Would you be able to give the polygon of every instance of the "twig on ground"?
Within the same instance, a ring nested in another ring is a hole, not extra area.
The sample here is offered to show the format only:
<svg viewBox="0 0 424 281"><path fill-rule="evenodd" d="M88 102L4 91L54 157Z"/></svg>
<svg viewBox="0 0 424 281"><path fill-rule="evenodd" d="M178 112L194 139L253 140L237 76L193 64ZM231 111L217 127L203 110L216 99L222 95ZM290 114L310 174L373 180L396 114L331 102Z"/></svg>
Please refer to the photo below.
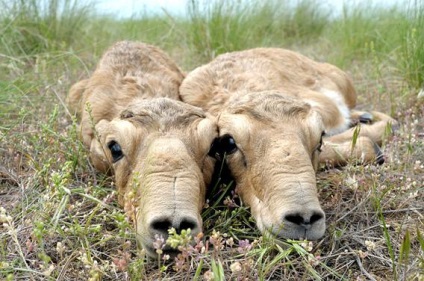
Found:
<svg viewBox="0 0 424 281"><path fill-rule="evenodd" d="M376 281L376 279L367 271L366 270L363 266L361 261L359 257L356 253L351 247L347 246L351 252L354 256L357 263L362 273L368 278L373 281Z"/></svg>
<svg viewBox="0 0 424 281"><path fill-rule="evenodd" d="M346 213L341 217L336 220L336 223L342 220L347 216L352 213L361 206L362 206L365 201L364 199L363 201L362 201L353 208Z"/></svg>

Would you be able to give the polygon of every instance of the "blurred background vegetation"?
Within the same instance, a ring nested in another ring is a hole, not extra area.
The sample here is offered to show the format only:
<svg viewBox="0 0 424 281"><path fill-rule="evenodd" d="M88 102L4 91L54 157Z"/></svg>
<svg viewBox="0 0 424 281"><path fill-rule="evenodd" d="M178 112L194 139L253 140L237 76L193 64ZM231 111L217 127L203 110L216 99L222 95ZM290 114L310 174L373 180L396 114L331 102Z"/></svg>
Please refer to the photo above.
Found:
<svg viewBox="0 0 424 281"><path fill-rule="evenodd" d="M321 57L342 67L349 65L354 61L369 60L385 61L389 66L397 69L406 83L412 87L418 88L422 86L424 74L424 15L423 2L418 0L405 1L402 6L376 6L370 1L364 1L344 7L340 15L334 16L330 10L315 0L299 0L295 6L291 1L227 1L223 0L209 1L188 0L186 16L176 16L171 13L151 14L145 11L128 18L116 18L99 13L94 2L84 2L73 0L17 0L9 1L1 0L0 5L0 17L1 37L0 48L2 67L12 60L16 63L30 61L38 56L47 54L62 55L78 55L91 54L100 55L105 48L118 40L139 40L157 44L171 53L192 54L183 58L183 65L189 68L208 61L221 53L261 46L273 46L297 49L307 46L313 46L313 50L309 50L312 56Z"/></svg>

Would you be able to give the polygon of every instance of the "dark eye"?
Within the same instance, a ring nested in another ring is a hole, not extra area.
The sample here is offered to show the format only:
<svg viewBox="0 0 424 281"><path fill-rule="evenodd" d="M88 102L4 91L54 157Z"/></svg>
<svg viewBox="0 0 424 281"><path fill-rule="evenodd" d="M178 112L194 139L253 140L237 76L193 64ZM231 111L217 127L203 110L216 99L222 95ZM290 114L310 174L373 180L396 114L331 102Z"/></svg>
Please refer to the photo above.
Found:
<svg viewBox="0 0 424 281"><path fill-rule="evenodd" d="M220 142L220 146L221 146L223 150L227 155L235 153L237 150L237 146L233 137L229 135L225 135L221 137Z"/></svg>
<svg viewBox="0 0 424 281"><path fill-rule="evenodd" d="M121 146L115 141L110 141L108 145L108 147L111 152L112 158L112 162L114 163L121 159L124 156L122 150Z"/></svg>
<svg viewBox="0 0 424 281"><path fill-rule="evenodd" d="M229 155L235 153L238 149L234 138L230 135L227 134L223 136L215 139L211 146L211 148L208 154L213 157L214 157L218 160L222 160L223 159L225 155Z"/></svg>

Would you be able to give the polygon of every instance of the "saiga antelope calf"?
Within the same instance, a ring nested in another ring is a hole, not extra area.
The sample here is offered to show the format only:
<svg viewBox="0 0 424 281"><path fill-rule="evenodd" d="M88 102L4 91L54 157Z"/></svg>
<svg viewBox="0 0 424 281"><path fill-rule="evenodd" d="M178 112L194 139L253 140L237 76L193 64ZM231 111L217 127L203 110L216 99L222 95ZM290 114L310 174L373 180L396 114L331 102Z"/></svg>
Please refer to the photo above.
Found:
<svg viewBox="0 0 424 281"><path fill-rule="evenodd" d="M236 190L243 202L250 206L259 228L262 232L269 231L281 237L297 239L304 238L314 240L321 238L325 231L325 216L318 199L315 174L319 163L343 165L348 161L358 161L365 163L376 161L380 163L384 161L379 145L389 124L396 124L395 120L384 114L377 112L368 113L355 111L356 95L352 82L346 74L335 66L325 63L319 63L292 51L274 48L260 48L224 54L219 56L211 62L192 71L184 80L180 88L180 94L183 101L202 108L217 117L219 137L215 142L210 153L218 159L224 159L236 183ZM361 124L359 131L357 120L371 122L373 124ZM356 130L357 135L356 144L351 143Z"/></svg>
<svg viewBox="0 0 424 281"><path fill-rule="evenodd" d="M157 236L167 237L169 228L174 227L177 231L190 228L193 236L202 231L202 221L200 213L205 201L206 187L211 179L214 160L207 155L212 142L217 136L217 127L214 119L208 118L203 110L179 101L179 87L184 76L175 63L161 50L156 47L141 43L124 41L116 43L104 54L91 77L77 83L71 88L68 101L71 110L81 117L81 136L85 145L89 150L91 160L95 168L102 172L113 171L118 192L118 200L135 224L138 239L148 254L153 257L157 257L153 244ZM169 252L173 249L166 247L163 252Z"/></svg>

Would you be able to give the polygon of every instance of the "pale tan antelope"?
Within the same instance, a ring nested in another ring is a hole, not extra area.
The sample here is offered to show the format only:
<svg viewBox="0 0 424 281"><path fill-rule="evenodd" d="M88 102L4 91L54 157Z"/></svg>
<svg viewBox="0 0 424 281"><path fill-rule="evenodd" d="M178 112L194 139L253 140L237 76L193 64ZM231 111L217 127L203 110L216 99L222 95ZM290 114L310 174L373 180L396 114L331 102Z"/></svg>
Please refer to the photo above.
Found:
<svg viewBox="0 0 424 281"><path fill-rule="evenodd" d="M236 182L236 190L244 202L250 206L260 231L269 231L281 237L300 239L304 238L313 240L321 238L325 231L325 216L318 199L315 174L319 163L345 164L349 160L360 161L364 163L385 161L379 147L388 124L396 124L395 120L384 114L377 112L370 113L354 111L356 103L356 95L352 82L346 74L335 66L325 63L319 63L292 51L274 48L259 48L221 55L211 62L192 71L184 80L180 88L180 94L183 101L202 108L216 116L219 130L219 137L215 142L210 153L218 159L224 158ZM350 126L359 120L373 123L360 125L360 129ZM358 134L355 147L351 144L355 129Z"/></svg>
<svg viewBox="0 0 424 281"><path fill-rule="evenodd" d="M202 109L180 102L178 91L184 76L178 67L163 51L155 47L141 43L124 41L115 43L103 56L91 77L77 83L71 88L68 103L71 109L81 117L81 135L84 143L90 152L90 157L94 167L103 172L112 171L115 177L119 201L135 225L138 239L150 256L157 257L153 244L157 236L167 237L169 228L173 227L178 231L190 228L193 236L202 231L202 220L200 215L205 199L206 187L211 179L214 160L207 155L212 142L217 136L217 127L214 119L208 118ZM172 250L165 247L164 252Z"/></svg>

